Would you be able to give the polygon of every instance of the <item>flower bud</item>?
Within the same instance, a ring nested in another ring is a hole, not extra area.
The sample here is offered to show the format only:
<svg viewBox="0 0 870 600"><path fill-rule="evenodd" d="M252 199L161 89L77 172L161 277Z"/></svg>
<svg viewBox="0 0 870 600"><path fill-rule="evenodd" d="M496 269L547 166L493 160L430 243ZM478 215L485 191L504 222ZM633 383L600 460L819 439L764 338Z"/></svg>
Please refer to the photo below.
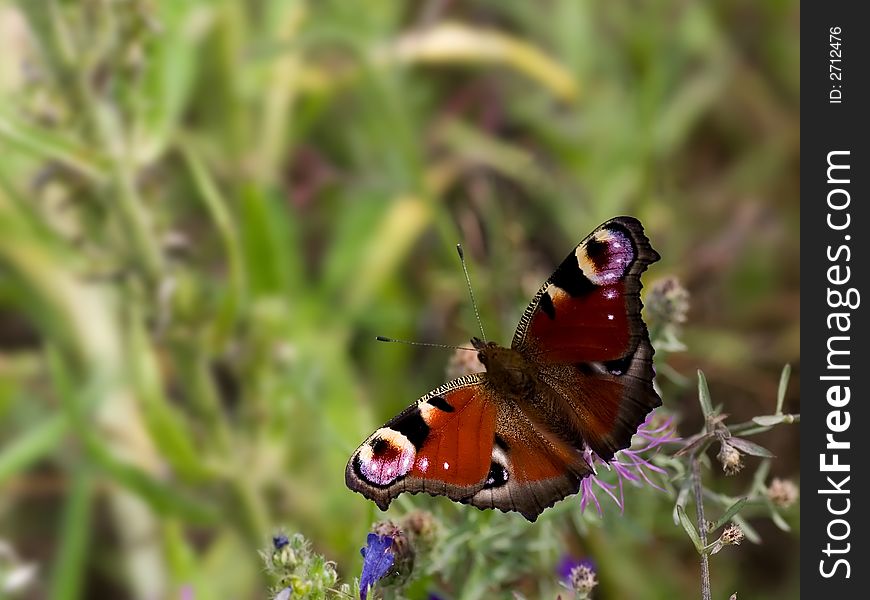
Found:
<svg viewBox="0 0 870 600"><path fill-rule="evenodd" d="M725 529L720 537L720 540L723 545L739 545L745 537L743 531L737 524L731 523Z"/></svg>
<svg viewBox="0 0 870 600"><path fill-rule="evenodd" d="M722 441L720 451L717 456L717 458L721 464L726 475L733 475L740 471L743 467L742 460L742 456L740 452L726 441Z"/></svg>
<svg viewBox="0 0 870 600"><path fill-rule="evenodd" d="M417 510L406 515L402 521L402 527L408 534L414 547L415 554L419 556L427 553L434 547L438 534L438 523L430 512L421 510Z"/></svg>
<svg viewBox="0 0 870 600"><path fill-rule="evenodd" d="M662 326L672 326L681 324L686 321L689 308L689 293L674 276L655 281L652 285L645 300L645 307L650 321Z"/></svg>
<svg viewBox="0 0 870 600"><path fill-rule="evenodd" d="M371 531L380 537L387 536L392 540L390 551L394 558L392 569L381 580L382 585L398 585L405 582L410 575L414 565L415 553L414 547L407 533L394 522L388 520L376 523Z"/></svg>
<svg viewBox="0 0 870 600"><path fill-rule="evenodd" d="M591 561L582 561L580 564L573 568L570 574L570 583L572 588L581 596L587 596L598 584L595 571Z"/></svg>
<svg viewBox="0 0 870 600"><path fill-rule="evenodd" d="M783 480L778 478L774 478L767 489L766 494L769 500L778 507L783 508L787 508L796 502L799 493L796 485L791 480Z"/></svg>

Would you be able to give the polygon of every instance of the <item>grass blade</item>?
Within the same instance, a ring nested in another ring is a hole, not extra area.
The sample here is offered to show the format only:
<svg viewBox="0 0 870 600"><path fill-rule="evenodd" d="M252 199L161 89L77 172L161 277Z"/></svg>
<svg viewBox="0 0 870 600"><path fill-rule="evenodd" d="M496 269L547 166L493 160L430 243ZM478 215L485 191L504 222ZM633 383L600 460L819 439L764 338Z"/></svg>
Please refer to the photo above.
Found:
<svg viewBox="0 0 870 600"><path fill-rule="evenodd" d="M52 451L60 443L68 429L68 422L65 414L54 416L14 439L5 446L0 453L0 486L9 479L30 466Z"/></svg>
<svg viewBox="0 0 870 600"><path fill-rule="evenodd" d="M67 497L59 540L60 544L57 554L51 585L50 597L56 600L74 600L81 597L84 566L88 554L87 550L91 528L91 499L94 487L94 479L89 469L82 467L75 474Z"/></svg>

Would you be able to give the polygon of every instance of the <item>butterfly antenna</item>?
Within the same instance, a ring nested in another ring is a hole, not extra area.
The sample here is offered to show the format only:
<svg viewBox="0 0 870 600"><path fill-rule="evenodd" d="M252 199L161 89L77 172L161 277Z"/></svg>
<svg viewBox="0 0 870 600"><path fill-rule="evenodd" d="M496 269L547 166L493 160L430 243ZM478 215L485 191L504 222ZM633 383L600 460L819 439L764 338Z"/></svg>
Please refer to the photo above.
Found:
<svg viewBox="0 0 870 600"><path fill-rule="evenodd" d="M400 343L410 345L442 348L449 349L477 351L473 348L442 344L431 343L411 341L392 338L378 335L380 336L376 336L376 340L381 342Z"/></svg>
<svg viewBox="0 0 870 600"><path fill-rule="evenodd" d="M461 244L457 244L456 248L459 256L466 281L471 301L478 324L481 332L481 337L485 343L487 340L478 309L475 299L469 275L464 257L464 253Z"/></svg>

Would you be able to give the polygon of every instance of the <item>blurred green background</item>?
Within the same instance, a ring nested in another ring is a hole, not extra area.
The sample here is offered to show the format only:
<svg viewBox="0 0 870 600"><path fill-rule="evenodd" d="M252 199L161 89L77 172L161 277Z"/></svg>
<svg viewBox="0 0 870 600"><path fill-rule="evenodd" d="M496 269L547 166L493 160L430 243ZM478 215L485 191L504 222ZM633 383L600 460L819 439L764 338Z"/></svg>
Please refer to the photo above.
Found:
<svg viewBox="0 0 870 600"><path fill-rule="evenodd" d="M303 532L347 580L359 573L359 549L378 510L344 486L344 465L352 450L376 427L442 380L450 352L375 343L375 334L451 344L464 342L477 331L454 246L463 243L487 333L506 344L528 299L570 248L604 219L623 213L639 217L662 258L644 277L646 283L675 274L693 295L682 351L658 365L665 405L682 418L680 432L688 436L701 426L691 377L704 368L714 396L736 420L772 412L780 368L790 361L795 371L785 408L799 412L799 4L795 2L595 2L588 0L269 1L27 0L0 4L0 538L39 569L24 598L177 598L189 587L197 598L262 598L267 594L258 554L276 528ZM697 598L697 555L669 515L673 499L646 490L629 494L625 517L612 506L586 530L575 528L576 497L539 524L417 496L399 504L431 507L448 522L520 528L550 545L530 562L548 579L558 552L589 552L601 566L599 598ZM719 554L713 562L714 597L791 598L800 595L796 537L759 521L763 542ZM797 428L761 438L778 456L772 472L785 477L798 471ZM713 474L713 485L732 491L744 484Z"/></svg>

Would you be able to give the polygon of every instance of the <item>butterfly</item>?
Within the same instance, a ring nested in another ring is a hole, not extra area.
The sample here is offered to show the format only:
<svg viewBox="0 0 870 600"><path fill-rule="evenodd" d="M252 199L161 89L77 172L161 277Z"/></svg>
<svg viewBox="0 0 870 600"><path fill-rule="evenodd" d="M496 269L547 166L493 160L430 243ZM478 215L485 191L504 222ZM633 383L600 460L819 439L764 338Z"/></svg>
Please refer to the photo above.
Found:
<svg viewBox="0 0 870 600"><path fill-rule="evenodd" d="M583 455L586 446L607 462L630 445L632 436L661 400L654 388L653 348L641 314L641 274L661 257L651 246L638 219L624 215L604 222L576 246L537 292L522 315L509 349L475 337L470 341L486 371L459 377L429 392L376 431L352 455L345 470L346 485L386 510L393 499L403 492L437 494L482 509L516 511L532 522L547 508L580 490L581 481L593 472Z"/></svg>

